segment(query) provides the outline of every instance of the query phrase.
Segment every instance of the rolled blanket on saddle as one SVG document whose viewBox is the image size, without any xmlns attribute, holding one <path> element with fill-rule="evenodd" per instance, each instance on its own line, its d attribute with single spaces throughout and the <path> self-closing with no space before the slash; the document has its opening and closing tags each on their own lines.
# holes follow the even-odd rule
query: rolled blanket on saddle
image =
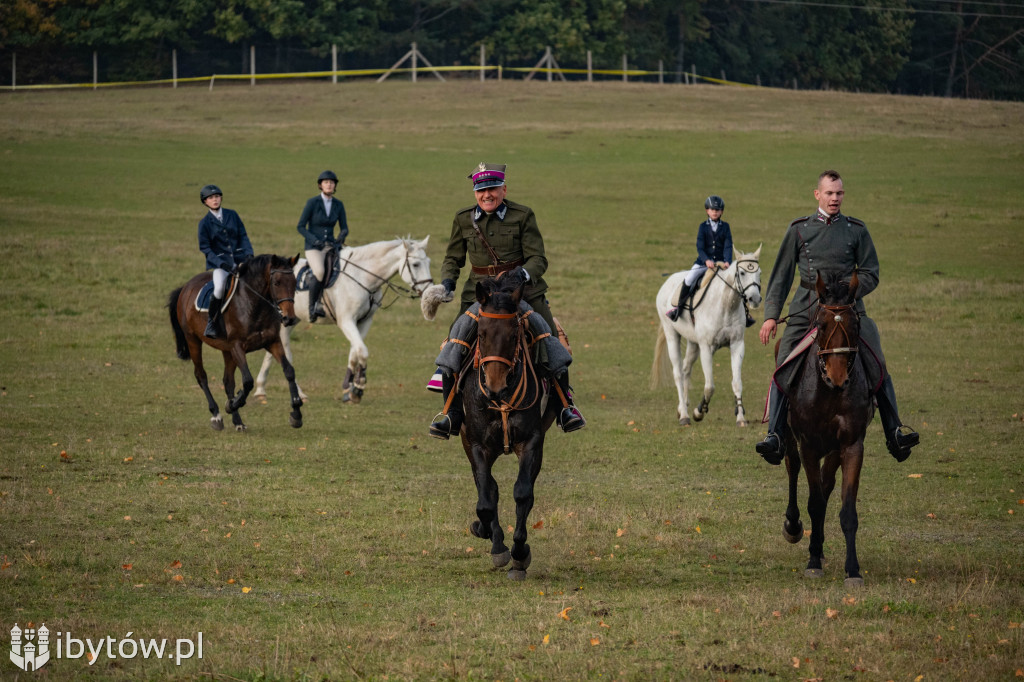
<svg viewBox="0 0 1024 682">
<path fill-rule="evenodd" d="M 538 314 L 524 301 L 519 302 L 519 314 L 526 315 L 529 327 L 527 343 L 531 343 L 534 338 L 546 335 L 532 346 L 533 360 L 535 366 L 543 368 L 548 376 L 558 376 L 571 364 L 572 358 L 567 349 L 561 344 L 544 319 Z M 443 370 L 455 373 L 461 371 L 476 340 L 477 330 L 477 319 L 481 305 L 477 302 L 472 304 L 467 311 L 456 320 L 442 346 L 435 363 Z"/>
</svg>

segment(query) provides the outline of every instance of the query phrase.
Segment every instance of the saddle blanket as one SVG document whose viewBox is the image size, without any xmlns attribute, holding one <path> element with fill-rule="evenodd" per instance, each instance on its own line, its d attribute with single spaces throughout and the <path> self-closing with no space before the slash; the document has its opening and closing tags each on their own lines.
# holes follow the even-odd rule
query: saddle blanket
<svg viewBox="0 0 1024 682">
<path fill-rule="evenodd" d="M 339 277 L 341 270 L 340 264 L 343 259 L 348 263 L 347 256 L 352 249 L 351 247 L 344 247 L 340 257 L 329 255 L 325 264 L 325 269 L 329 270 L 327 281 L 324 285 L 325 289 L 333 286 Z M 296 278 L 296 291 L 308 291 L 312 277 L 312 271 L 307 262 L 300 270 Z"/>
<path fill-rule="evenodd" d="M 212 297 L 213 291 L 213 282 L 209 281 L 201 288 L 196 297 L 194 304 L 197 311 L 208 312 L 209 308 L 209 303 Z M 229 280 L 227 295 L 221 310 L 226 309 L 230 303 L 237 287 L 237 276 L 232 276 Z"/>
</svg>

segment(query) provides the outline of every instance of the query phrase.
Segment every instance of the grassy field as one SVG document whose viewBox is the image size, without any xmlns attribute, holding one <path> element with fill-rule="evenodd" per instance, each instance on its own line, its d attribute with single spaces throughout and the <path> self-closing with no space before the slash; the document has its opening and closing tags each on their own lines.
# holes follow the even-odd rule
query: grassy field
<svg viewBox="0 0 1024 682">
<path fill-rule="evenodd" d="M 452 82 L 325 85 L 305 84 L 0 95 L 0 311 L 0 630 L 33 622 L 84 640 L 163 639 L 204 639 L 202 660 L 108 657 L 51 660 L 37 673 L 22 673 L 2 655 L 0 678 L 43 679 L 660 679 L 989 680 L 1024 676 L 1024 399 L 1024 274 L 1019 257 L 1024 245 L 1024 106 L 1018 104 L 691 86 Z M 268 403 L 244 407 L 248 433 L 213 432 L 189 363 L 177 361 L 164 303 L 168 293 L 203 267 L 195 238 L 201 185 L 216 182 L 243 219 L 257 251 L 294 255 L 302 245 L 293 225 L 324 167 L 337 171 L 351 229 L 350 244 L 427 234 L 436 278 L 454 211 L 473 202 L 466 174 L 481 160 L 509 163 L 510 197 L 536 209 L 547 244 L 552 308 L 567 327 L 576 353 L 572 377 L 589 427 L 573 435 L 550 432 L 531 523 L 532 566 L 524 583 L 489 568 L 488 543 L 469 536 L 476 494 L 461 447 L 425 435 L 440 401 L 423 389 L 453 310 L 425 322 L 416 302 L 399 300 L 374 319 L 367 396 L 358 407 L 340 402 L 347 343 L 336 328 L 303 325 L 294 337 L 296 375 L 310 398 L 301 431 L 287 426 L 287 386 L 275 366 Z M 705 195 L 721 194 L 737 246 L 750 252 L 763 243 L 764 283 L 787 222 L 812 210 L 816 174 L 831 166 L 847 179 L 844 212 L 867 221 L 879 252 L 883 282 L 866 303 L 881 332 L 905 420 L 921 431 L 922 443 L 904 465 L 888 457 L 877 422 L 869 430 L 859 504 L 863 590 L 844 591 L 837 503 L 828 510 L 826 579 L 804 580 L 807 545 L 783 541 L 784 472 L 763 463 L 752 448 L 764 429 L 733 426 L 727 353 L 716 355 L 717 393 L 706 421 L 688 429 L 676 425 L 674 389 L 647 389 L 657 323 L 652 303 L 664 273 L 688 267 Z M 750 415 L 759 414 L 772 362 L 748 329 L 744 397 Z M 498 464 L 503 524 L 512 522 L 513 460 Z M 220 360 L 207 355 L 212 376 L 221 374 Z"/>
</svg>

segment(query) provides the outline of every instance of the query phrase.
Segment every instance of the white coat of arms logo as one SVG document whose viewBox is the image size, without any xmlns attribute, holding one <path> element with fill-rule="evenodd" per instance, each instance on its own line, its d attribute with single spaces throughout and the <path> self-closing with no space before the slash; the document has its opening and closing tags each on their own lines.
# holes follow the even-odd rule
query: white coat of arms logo
<svg viewBox="0 0 1024 682">
<path fill-rule="evenodd" d="M 27 672 L 38 670 L 50 659 L 49 642 L 49 632 L 44 623 L 37 629 L 29 622 L 23 631 L 16 622 L 11 631 L 11 648 L 10 659 L 21 669 Z"/>
</svg>

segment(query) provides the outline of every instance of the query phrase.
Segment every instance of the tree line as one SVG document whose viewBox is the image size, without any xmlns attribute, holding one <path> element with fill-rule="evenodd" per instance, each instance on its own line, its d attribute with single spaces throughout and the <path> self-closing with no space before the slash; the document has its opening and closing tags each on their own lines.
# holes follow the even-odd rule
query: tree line
<svg viewBox="0 0 1024 682">
<path fill-rule="evenodd" d="M 561 67 L 579 67 L 591 52 L 594 63 L 617 69 L 626 54 L 631 67 L 653 70 L 662 62 L 668 78 L 681 80 L 694 64 L 702 75 L 726 74 L 730 80 L 774 86 L 1013 100 L 1024 100 L 1024 6 L 1017 0 L 712 0 L 286 0 L 6 0 L 0 4 L 0 55 L 16 55 L 20 82 L 68 82 L 92 68 L 76 55 L 98 51 L 106 56 L 108 80 L 148 80 L 168 77 L 168 51 L 192 56 L 197 75 L 239 71 L 249 44 L 271 49 L 276 62 L 328 58 L 334 44 L 349 65 L 380 67 L 414 42 L 433 64 L 476 63 L 482 45 L 490 65 L 519 66 L 535 64 L 549 45 Z"/>
</svg>

